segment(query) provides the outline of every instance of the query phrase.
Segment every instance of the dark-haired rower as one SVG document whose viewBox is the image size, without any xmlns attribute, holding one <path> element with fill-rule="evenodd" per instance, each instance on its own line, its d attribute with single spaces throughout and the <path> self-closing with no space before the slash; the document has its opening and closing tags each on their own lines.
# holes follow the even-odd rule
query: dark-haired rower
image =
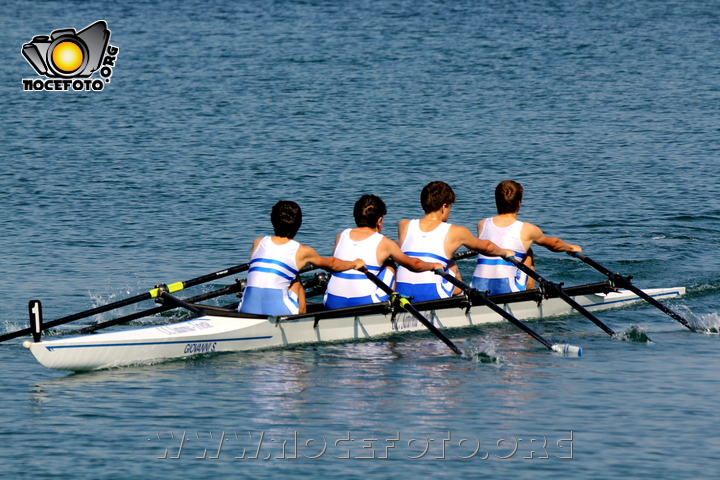
<svg viewBox="0 0 720 480">
<path fill-rule="evenodd" d="M 308 263 L 320 268 L 336 272 L 362 268 L 366 264 L 360 259 L 346 261 L 331 257 L 320 257 L 312 247 L 304 246 L 293 240 L 302 223 L 302 212 L 297 203 L 290 201 L 280 201 L 272 208 L 271 219 L 274 230 L 274 236 L 266 236 L 254 240 L 246 287 L 238 308 L 239 312 L 269 315 L 282 315 L 305 313 L 305 299 L 304 290 L 298 276 L 299 271 Z"/>
<path fill-rule="evenodd" d="M 376 275 L 388 286 L 393 287 L 395 269 L 390 265 L 386 265 L 387 260 L 391 260 L 406 268 L 416 272 L 427 271 L 444 267 L 438 262 L 429 263 L 409 256 L 403 253 L 394 241 L 382 235 L 383 218 L 387 212 L 385 203 L 376 195 L 363 195 L 354 205 L 354 216 L 357 228 L 345 230 L 337 235 L 333 255 L 338 258 L 349 259 L 358 257 L 364 261 L 368 270 Z M 323 304 L 329 309 L 383 302 L 389 297 L 362 273 L 347 271 L 333 274 L 328 284 Z"/>
</svg>

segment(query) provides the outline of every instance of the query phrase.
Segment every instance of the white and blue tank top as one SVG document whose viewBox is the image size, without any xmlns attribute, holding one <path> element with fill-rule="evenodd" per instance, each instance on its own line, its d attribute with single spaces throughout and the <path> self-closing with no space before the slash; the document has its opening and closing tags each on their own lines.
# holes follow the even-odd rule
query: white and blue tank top
<svg viewBox="0 0 720 480">
<path fill-rule="evenodd" d="M 240 312 L 267 315 L 281 315 L 296 314 L 299 310 L 298 299 L 295 293 L 288 290 L 291 283 L 298 275 L 298 268 L 296 262 L 296 255 L 300 244 L 293 240 L 281 245 L 275 244 L 270 237 L 266 236 L 260 242 L 257 248 L 251 257 L 250 266 L 247 276 L 247 283 L 238 310 Z"/>
<path fill-rule="evenodd" d="M 400 249 L 408 256 L 419 258 L 426 262 L 434 263 L 438 262 L 447 267 L 449 260 L 446 256 L 444 247 L 445 239 L 452 224 L 443 222 L 433 230 L 428 232 L 421 231 L 418 219 L 409 221 L 406 236 Z M 450 297 L 455 287 L 440 276 L 430 271 L 415 273 L 403 267 L 398 267 L 396 291 L 401 294 L 414 297 L 414 302 Z"/>
<path fill-rule="evenodd" d="M 387 300 L 388 296 L 367 278 L 363 273 L 353 270 L 348 270 L 343 272 L 333 273 L 329 281 L 324 298 L 324 304 L 326 308 L 331 309 L 382 302 Z M 351 229 L 346 229 L 340 234 L 340 238 L 334 251 L 333 256 L 342 260 L 351 261 L 359 258 L 364 261 L 368 270 L 379 277 L 384 282 L 390 287 L 395 278 L 391 270 L 381 268 L 377 260 L 377 249 L 384 236 L 377 232 L 363 240 L 355 241 L 350 238 Z"/>
<path fill-rule="evenodd" d="M 473 275 L 471 286 L 482 291 L 489 291 L 489 295 L 522 291 L 526 290 L 527 280 L 527 275 L 521 271 L 511 263 L 500 257 L 490 257 L 479 254 L 477 258 L 477 265 Z M 483 229 L 479 238 L 491 241 L 502 248 L 513 250 L 517 259 L 521 262 L 525 257 L 527 252 L 521 240 L 520 233 L 524 222 L 517 221 L 506 227 L 499 227 L 494 224 L 492 217 L 484 220 Z"/>
</svg>

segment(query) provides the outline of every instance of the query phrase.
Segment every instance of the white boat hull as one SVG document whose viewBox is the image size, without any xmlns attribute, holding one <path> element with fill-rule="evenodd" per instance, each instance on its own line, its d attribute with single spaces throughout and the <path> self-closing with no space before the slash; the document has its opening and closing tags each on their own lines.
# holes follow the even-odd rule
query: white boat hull
<svg viewBox="0 0 720 480">
<path fill-rule="evenodd" d="M 28 341 L 24 344 L 42 365 L 58 370 L 84 371 L 155 362 L 214 352 L 230 352 L 302 344 L 372 338 L 396 332 L 426 330 L 412 315 L 402 312 L 393 317 L 389 314 L 377 314 L 321 319 L 315 324 L 314 317 L 278 321 L 276 317 L 262 318 L 229 317 L 209 315 L 179 323 L 107 333 L 32 342 Z M 437 328 L 453 328 L 505 321 L 486 306 L 474 306 L 466 313 L 465 309 L 455 308 L 421 311 Z M 520 320 L 536 319 L 573 313 L 571 307 L 558 297 L 541 301 L 539 305 L 534 301 L 500 304 L 503 308 Z M 622 290 L 606 294 L 592 294 L 572 297 L 581 305 L 592 311 L 620 307 L 639 300 L 632 292 Z M 651 296 L 662 299 L 684 295 L 685 287 L 644 290 Z"/>
</svg>

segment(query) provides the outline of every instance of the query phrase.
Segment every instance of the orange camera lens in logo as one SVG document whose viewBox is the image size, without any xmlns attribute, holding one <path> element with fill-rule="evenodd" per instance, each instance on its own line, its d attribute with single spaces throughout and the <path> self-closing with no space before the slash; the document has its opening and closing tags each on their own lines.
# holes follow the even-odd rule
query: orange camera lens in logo
<svg viewBox="0 0 720 480">
<path fill-rule="evenodd" d="M 101 20 L 92 24 L 78 32 L 72 28 L 57 29 L 46 35 L 35 36 L 31 41 L 23 45 L 21 53 L 38 74 L 47 78 L 47 80 L 35 79 L 23 79 L 23 88 L 27 91 L 67 90 L 86 91 L 96 91 L 103 90 L 106 83 L 109 83 L 119 51 L 118 47 L 109 44 L 111 34 L 106 22 Z M 101 78 L 91 78 L 96 71 Z"/>
<path fill-rule="evenodd" d="M 66 41 L 58 44 L 54 49 L 52 53 L 52 63 L 60 71 L 64 73 L 75 73 L 81 66 L 84 59 L 84 55 L 80 47 L 75 43 L 70 41 Z"/>
</svg>

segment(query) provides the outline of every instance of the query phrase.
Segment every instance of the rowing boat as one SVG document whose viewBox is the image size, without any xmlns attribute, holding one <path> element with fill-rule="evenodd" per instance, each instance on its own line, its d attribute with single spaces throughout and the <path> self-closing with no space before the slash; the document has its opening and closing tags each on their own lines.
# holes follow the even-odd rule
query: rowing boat
<svg viewBox="0 0 720 480">
<path fill-rule="evenodd" d="M 375 338 L 394 333 L 424 330 L 424 326 L 411 314 L 395 310 L 389 302 L 371 305 L 330 310 L 310 305 L 307 314 L 276 317 L 244 314 L 225 308 L 195 305 L 201 314 L 196 318 L 176 323 L 106 333 L 63 338 L 28 341 L 23 343 L 42 365 L 53 369 L 73 371 L 83 371 L 159 362 L 215 352 L 232 352 L 304 344 L 346 341 Z M 432 324 L 441 329 L 455 328 L 501 322 L 503 318 L 486 306 L 477 304 L 464 294 L 452 298 L 422 302 L 413 304 Z M 547 298 L 537 290 L 488 297 L 518 319 L 535 320 L 574 313 L 572 307 L 560 298 Z M 593 284 L 565 288 L 564 292 L 585 308 L 592 311 L 621 307 L 641 299 L 631 291 L 612 288 L 608 282 Z M 653 298 L 667 299 L 685 294 L 685 287 L 648 289 L 642 291 Z"/>
</svg>

